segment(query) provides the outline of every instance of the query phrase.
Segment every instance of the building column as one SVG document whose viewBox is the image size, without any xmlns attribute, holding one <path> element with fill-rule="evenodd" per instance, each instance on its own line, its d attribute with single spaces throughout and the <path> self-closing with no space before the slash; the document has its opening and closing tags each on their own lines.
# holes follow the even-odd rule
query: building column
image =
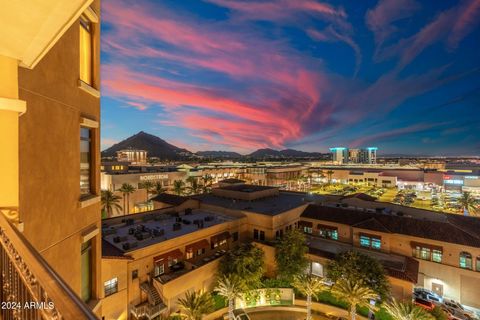
<svg viewBox="0 0 480 320">
<path fill-rule="evenodd" d="M 18 61 L 4 56 L 0 56 L 0 155 L 0 166 L 2 173 L 0 180 L 0 211 L 11 221 L 18 226 L 20 221 L 18 212 L 19 200 L 19 116 L 26 111 L 26 102 L 18 99 Z"/>
</svg>

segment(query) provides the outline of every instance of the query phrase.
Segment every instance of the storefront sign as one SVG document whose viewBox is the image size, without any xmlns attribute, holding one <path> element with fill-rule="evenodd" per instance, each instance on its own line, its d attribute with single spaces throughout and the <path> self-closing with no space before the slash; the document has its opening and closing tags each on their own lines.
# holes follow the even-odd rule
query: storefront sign
<svg viewBox="0 0 480 320">
<path fill-rule="evenodd" d="M 156 175 L 149 175 L 141 176 L 139 177 L 140 181 L 155 180 L 169 179 L 168 178 L 168 174 L 158 174 Z"/>
</svg>

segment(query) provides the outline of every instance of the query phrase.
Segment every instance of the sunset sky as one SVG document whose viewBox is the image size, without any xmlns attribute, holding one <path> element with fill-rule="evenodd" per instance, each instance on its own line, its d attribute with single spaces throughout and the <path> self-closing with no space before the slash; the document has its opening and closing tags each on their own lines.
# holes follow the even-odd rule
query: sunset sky
<svg viewBox="0 0 480 320">
<path fill-rule="evenodd" d="M 378 146 L 380 153 L 393 153 L 447 155 L 479 155 L 480 148 L 480 0 L 458 1 L 424 1 L 402 0 L 357 1 L 274 0 L 134 1 L 102 0 L 102 149 L 142 130 L 160 137 L 175 145 L 192 150 L 229 150 L 247 153 L 259 148 L 292 149 L 326 152 L 330 146 Z"/>
</svg>

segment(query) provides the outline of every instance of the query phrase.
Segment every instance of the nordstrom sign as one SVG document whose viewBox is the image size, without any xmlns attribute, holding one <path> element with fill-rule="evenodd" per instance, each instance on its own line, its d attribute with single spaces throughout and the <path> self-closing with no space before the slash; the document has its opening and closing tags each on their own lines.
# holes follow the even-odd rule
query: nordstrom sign
<svg viewBox="0 0 480 320">
<path fill-rule="evenodd" d="M 155 175 L 150 175 L 140 176 L 139 178 L 141 181 L 154 180 L 168 179 L 168 174 L 159 174 Z"/>
</svg>

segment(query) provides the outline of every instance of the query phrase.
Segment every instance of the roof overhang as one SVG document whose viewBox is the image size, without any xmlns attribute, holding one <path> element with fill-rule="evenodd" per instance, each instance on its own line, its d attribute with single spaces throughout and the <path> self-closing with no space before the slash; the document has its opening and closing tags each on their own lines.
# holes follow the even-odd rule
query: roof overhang
<svg viewBox="0 0 480 320">
<path fill-rule="evenodd" d="M 0 20 L 4 26 L 0 30 L 0 55 L 9 57 L 18 60 L 20 66 L 32 69 L 54 45 L 65 32 L 79 17 L 84 11 L 88 9 L 93 0 L 26 0 L 22 1 L 5 1 L 0 12 Z"/>
</svg>

